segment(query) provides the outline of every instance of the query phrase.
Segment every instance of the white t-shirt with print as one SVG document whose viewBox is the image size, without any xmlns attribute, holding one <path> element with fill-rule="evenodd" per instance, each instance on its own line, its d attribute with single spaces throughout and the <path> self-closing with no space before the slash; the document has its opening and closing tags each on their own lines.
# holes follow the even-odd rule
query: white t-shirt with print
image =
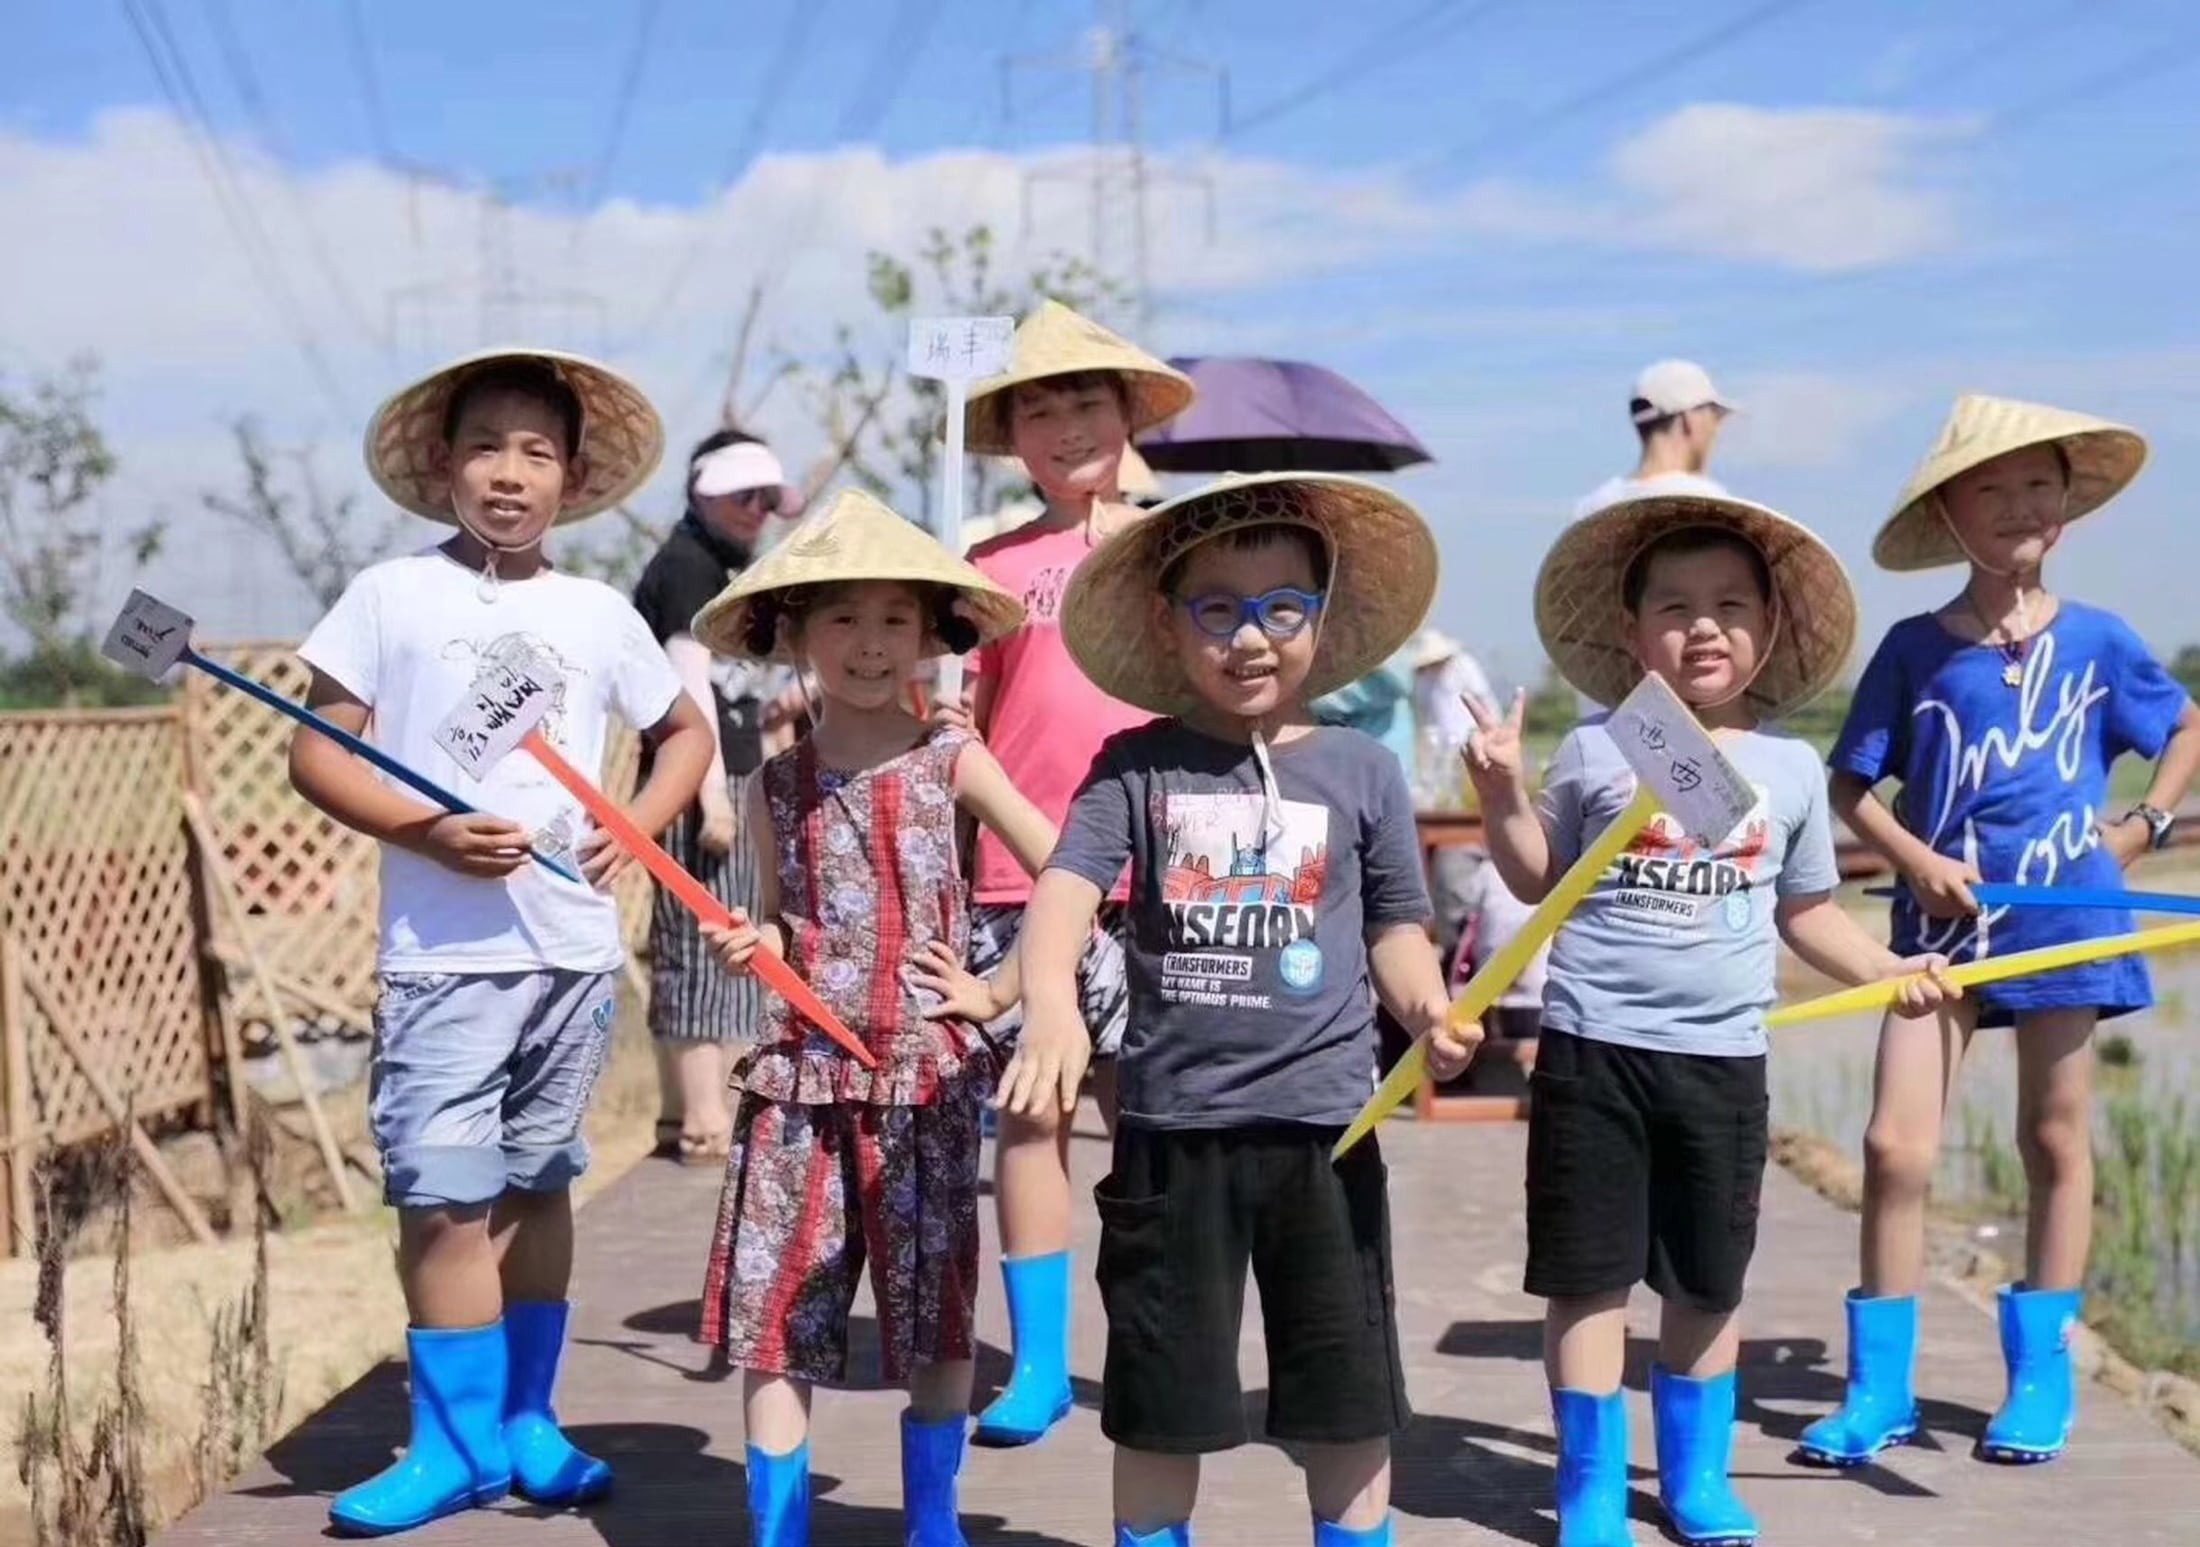
<svg viewBox="0 0 2200 1547">
<path fill-rule="evenodd" d="M 1695 495 L 1727 498 L 1728 491 L 1721 484 L 1706 476 L 1688 473 L 1668 473 L 1649 478 L 1615 477 L 1607 480 L 1578 502 L 1573 515 L 1577 520 L 1621 501 L 1650 496 Z"/>
<path fill-rule="evenodd" d="M 367 738 L 401 762 L 484 812 L 516 820 L 536 834 L 536 846 L 579 871 L 572 848 L 590 828 L 584 809 L 525 751 L 513 752 L 476 781 L 436 744 L 433 734 L 487 664 L 528 651 L 563 676 L 558 700 L 539 728 L 575 767 L 600 783 L 611 711 L 639 729 L 654 726 L 670 713 L 683 687 L 649 629 L 623 596 L 602 583 L 552 571 L 498 585 L 493 600 L 484 600 L 481 575 L 433 550 L 376 564 L 358 575 L 298 651 L 303 660 L 371 707 Z M 617 971 L 624 955 L 615 900 L 531 862 L 501 880 L 465 877 L 415 853 L 384 844 L 381 859 L 379 969 L 385 972 Z"/>
</svg>

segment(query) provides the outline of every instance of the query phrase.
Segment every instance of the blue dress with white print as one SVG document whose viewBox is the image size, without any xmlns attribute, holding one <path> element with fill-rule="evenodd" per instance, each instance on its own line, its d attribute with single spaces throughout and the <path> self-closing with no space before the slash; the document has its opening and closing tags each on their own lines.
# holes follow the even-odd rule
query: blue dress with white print
<svg viewBox="0 0 2200 1547">
<path fill-rule="evenodd" d="M 2124 753 L 2159 758 L 2189 698 L 2124 621 L 2101 609 L 2065 602 L 2047 627 L 2030 642 L 2014 684 L 2002 649 L 1961 641 L 1933 614 L 1909 618 L 1893 627 L 1864 672 L 1830 761 L 1833 768 L 1871 781 L 1900 780 L 1894 811 L 1904 827 L 1940 854 L 1970 862 L 1987 882 L 2117 888 L 2127 884 L 2112 853 L 2102 846 L 2097 824 L 2122 814 L 2109 806 L 2109 769 Z M 2028 907 L 1986 909 L 1975 919 L 1938 920 L 1924 915 L 1904 889 L 1893 903 L 1892 949 L 1903 955 L 1937 951 L 1960 961 L 2132 931 L 2129 912 Z M 2018 1012 L 2092 1006 L 2106 1018 L 2151 1005 L 2151 979 L 2142 957 L 2131 955 L 1975 988 L 1984 1025 L 2009 1025 Z"/>
</svg>

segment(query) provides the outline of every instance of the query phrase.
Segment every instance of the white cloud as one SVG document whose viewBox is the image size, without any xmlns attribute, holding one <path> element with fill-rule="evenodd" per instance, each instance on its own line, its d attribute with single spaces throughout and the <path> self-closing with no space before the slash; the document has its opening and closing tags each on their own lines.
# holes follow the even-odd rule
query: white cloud
<svg viewBox="0 0 2200 1547">
<path fill-rule="evenodd" d="M 613 355 L 660 403 L 677 449 L 714 409 L 722 356 L 752 284 L 771 287 L 765 342 L 801 356 L 825 349 L 840 323 L 866 320 L 865 255 L 874 248 L 910 253 L 929 230 L 991 223 L 1008 273 L 1057 248 L 1083 251 L 1090 226 L 1080 152 L 950 150 L 892 162 L 868 146 L 761 158 L 737 184 L 689 206 L 613 201 L 585 214 L 523 205 L 488 223 L 475 196 L 352 162 L 292 178 L 246 141 L 226 146 L 243 190 L 340 388 L 334 403 L 318 388 L 264 279 L 244 257 L 187 138 L 165 112 L 120 108 L 68 141 L 0 123 L 0 190 L 15 223 L 0 251 L 0 371 L 15 376 L 90 349 L 104 359 L 102 418 L 123 468 L 105 502 L 118 530 L 165 509 L 179 533 L 166 574 L 201 598 L 210 633 L 288 631 L 306 619 L 272 560 L 198 510 L 199 492 L 232 476 L 226 419 L 257 412 L 284 443 L 312 442 L 329 486 L 362 488 L 357 437 L 375 400 L 427 364 L 482 342 L 481 280 L 502 247 L 524 288 L 590 296 L 593 305 L 546 304 L 498 320 L 497 332 Z M 1150 281 L 1171 303 L 1151 346 L 1321 354 L 1378 340 L 1416 339 L 1434 352 L 1482 343 L 1662 331 L 1654 297 L 1593 309 L 1556 294 L 1542 307 L 1495 309 L 1472 285 L 1477 251 L 1567 241 L 1609 251 L 1666 250 L 1798 270 L 1887 266 L 1946 243 L 1953 215 L 1921 171 L 1938 127 L 1887 115 L 1698 106 L 1667 117 L 1618 147 L 1589 193 L 1487 182 L 1434 195 L 1401 167 L 1331 168 L 1223 154 L 1157 157 L 1169 171 L 1206 177 L 1218 206 L 1212 241 L 1197 192 L 1156 179 Z M 1741 453 L 1791 463 L 1829 456 L 1845 421 L 1829 396 L 1774 384 L 1780 439 Z M 1418 308 L 1398 299 L 1324 302 L 1317 287 L 1327 276 L 1433 262 L 1459 277 L 1455 299 Z M 782 394 L 762 424 L 798 463 L 817 446 L 798 404 Z M 1498 412 L 1549 427 L 1579 404 L 1475 402 L 1477 434 L 1495 436 Z M 1129 210 L 1110 209 L 1109 258 L 1127 267 Z M 1476 397 L 1469 382 L 1426 383 L 1430 404 Z M 667 468 L 642 504 L 668 511 L 678 472 Z M 674 305 L 652 318 L 670 275 L 693 260 Z M 1022 232 L 1027 185 L 1039 232 Z"/>
<path fill-rule="evenodd" d="M 1916 396 L 1893 386 L 1884 377 L 1844 376 L 1821 372 L 1772 372 L 1738 377 L 1732 390 L 1746 410 L 1730 420 L 1720 439 L 1721 457 L 1739 468 L 1825 470 L 1853 464 L 1867 440 L 1899 416 L 1914 415 Z"/>
<path fill-rule="evenodd" d="M 1618 145 L 1607 158 L 1605 186 L 1585 196 L 1489 181 L 1469 189 L 1459 201 L 1468 224 L 1493 234 L 1665 251 L 1812 273 L 1831 273 L 1886 267 L 1944 251 L 1953 245 L 1957 224 L 1953 195 L 1932 177 L 1931 152 L 1969 132 L 1966 125 L 1894 114 L 1840 109 L 1769 109 L 1727 104 L 1697 104 L 1678 110 Z"/>
</svg>

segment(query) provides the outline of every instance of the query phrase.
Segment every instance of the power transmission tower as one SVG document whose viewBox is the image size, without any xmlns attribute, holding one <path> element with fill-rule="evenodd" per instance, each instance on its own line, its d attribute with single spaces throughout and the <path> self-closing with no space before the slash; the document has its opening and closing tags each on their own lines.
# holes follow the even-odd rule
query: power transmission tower
<svg viewBox="0 0 2200 1547">
<path fill-rule="evenodd" d="M 1228 134 L 1229 78 L 1225 68 L 1176 54 L 1155 44 L 1131 19 L 1131 0 L 1095 0 L 1095 24 L 1084 36 L 1080 50 L 1067 54 L 1010 56 L 1001 60 L 1004 117 L 1013 117 L 1014 77 L 1019 69 L 1090 75 L 1092 82 L 1091 151 L 1083 178 L 1069 171 L 1042 169 L 1026 173 L 1022 185 L 1023 230 L 1028 237 L 1032 224 L 1032 191 L 1040 183 L 1084 181 L 1090 202 L 1089 262 L 1103 274 L 1110 273 L 1112 210 L 1127 204 L 1130 225 L 1129 280 L 1137 325 L 1142 329 L 1151 319 L 1149 190 L 1158 183 L 1192 187 L 1204 195 L 1206 239 L 1214 239 L 1215 199 L 1212 178 L 1150 163 L 1144 141 L 1144 82 L 1149 75 L 1193 76 L 1215 80 L 1220 132 Z"/>
<path fill-rule="evenodd" d="M 460 298 L 470 293 L 478 342 L 483 348 L 525 336 L 562 314 L 563 326 L 548 326 L 545 341 L 587 347 L 587 353 L 607 353 L 608 311 L 603 295 L 578 285 L 554 287 L 523 282 L 513 231 L 515 205 L 533 192 L 569 192 L 586 181 L 586 169 L 570 168 L 527 177 L 484 178 L 412 162 L 399 162 L 395 167 L 410 178 L 416 192 L 423 183 L 439 186 L 477 200 L 477 268 L 472 277 L 432 279 L 387 291 L 390 337 L 403 337 L 402 319 L 409 314 L 418 320 L 420 342 L 425 346 L 431 333 L 458 331 Z M 441 319 L 432 315 L 444 307 L 452 310 Z M 583 320 L 593 323 L 584 337 Z"/>
</svg>

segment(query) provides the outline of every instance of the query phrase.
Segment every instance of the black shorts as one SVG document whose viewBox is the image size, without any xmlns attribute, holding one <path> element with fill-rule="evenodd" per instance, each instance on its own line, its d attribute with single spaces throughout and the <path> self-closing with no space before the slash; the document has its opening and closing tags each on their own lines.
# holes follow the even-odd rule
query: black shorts
<svg viewBox="0 0 2200 1547">
<path fill-rule="evenodd" d="M 1269 1372 L 1266 1433 L 1276 1440 L 1342 1444 L 1388 1437 L 1409 1421 L 1396 1327 L 1384 1164 L 1372 1135 L 1334 1164 L 1329 1153 L 1341 1129 L 1289 1125 L 1205 1131 L 1160 1130 L 1125 1124 L 1115 1134 L 1113 1171 L 1094 1191 L 1102 1228 L 1096 1275 L 1109 1322 L 1102 1401 L 1102 1431 L 1117 1444 L 1148 1452 L 1194 1454 L 1230 1449 L 1247 1441 L 1238 1366 L 1238 1347 L 1248 1262 L 1259 1288 Z"/>
<path fill-rule="evenodd" d="M 1641 1281 L 1662 1297 L 1705 1312 L 1727 1312 L 1738 1306 L 1754 1247 L 1769 1139 L 1766 1058 L 1706 1056 L 1623 1046 L 1545 1030 L 1532 1076 L 1527 1175 L 1527 1293 L 1546 1298 L 1574 1298 L 1622 1291 Z"/>
</svg>

